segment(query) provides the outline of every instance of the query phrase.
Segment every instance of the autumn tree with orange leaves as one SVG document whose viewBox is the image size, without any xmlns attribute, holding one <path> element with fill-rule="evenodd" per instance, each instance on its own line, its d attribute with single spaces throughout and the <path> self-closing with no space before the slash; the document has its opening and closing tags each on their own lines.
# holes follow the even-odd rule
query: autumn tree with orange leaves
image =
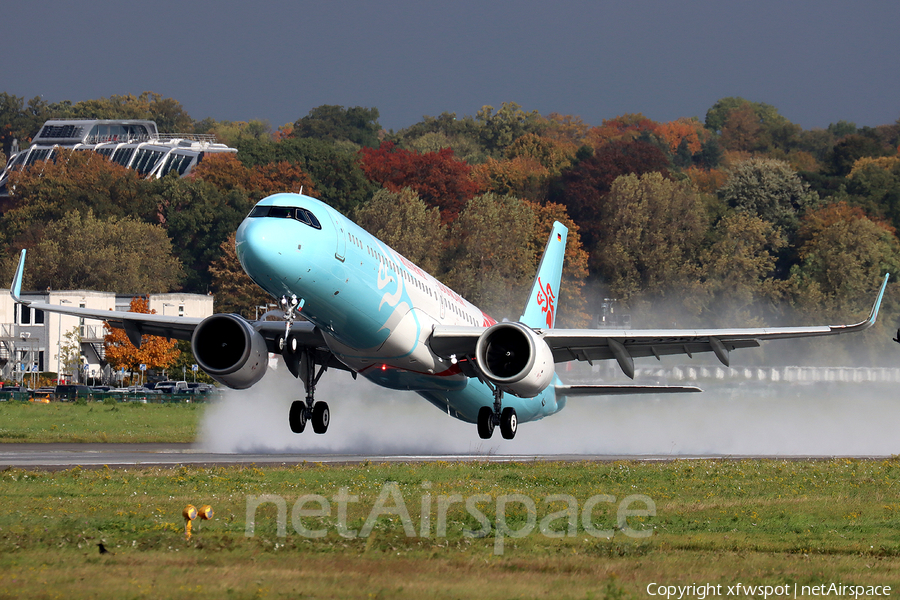
<svg viewBox="0 0 900 600">
<path fill-rule="evenodd" d="M 241 189 L 247 192 L 255 199 L 260 199 L 268 195 L 280 192 L 290 192 L 299 193 L 301 190 L 308 195 L 317 195 L 311 178 L 298 164 L 285 161 L 275 162 L 250 168 L 245 167 L 234 154 L 221 153 L 208 156 L 192 170 L 192 176 L 212 184 L 222 190 Z"/>
<path fill-rule="evenodd" d="M 105 343 L 105 357 L 107 361 L 114 369 L 125 368 L 132 372 L 138 369 L 140 364 L 146 364 L 148 369 L 165 369 L 173 365 L 181 353 L 177 348 L 177 340 L 168 340 L 162 337 L 146 335 L 142 336 L 141 348 L 137 348 L 131 343 L 123 329 L 115 329 L 104 323 L 107 332 L 104 339 Z M 130 312 L 149 314 L 156 313 L 149 309 L 148 299 L 144 297 L 136 297 L 131 300 Z"/>
</svg>

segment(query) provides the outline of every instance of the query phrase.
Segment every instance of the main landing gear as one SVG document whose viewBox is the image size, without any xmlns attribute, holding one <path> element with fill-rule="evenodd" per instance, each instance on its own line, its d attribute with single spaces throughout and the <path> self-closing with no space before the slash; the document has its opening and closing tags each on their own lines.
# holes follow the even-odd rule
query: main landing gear
<svg viewBox="0 0 900 600">
<path fill-rule="evenodd" d="M 478 433 L 481 439 L 489 439 L 492 437 L 495 427 L 499 425 L 503 439 L 514 439 L 517 429 L 517 417 L 515 409 L 511 407 L 502 408 L 502 398 L 503 392 L 497 387 L 493 388 L 494 399 L 493 408 L 485 406 L 480 408 L 477 419 L 477 425 Z"/>
</svg>

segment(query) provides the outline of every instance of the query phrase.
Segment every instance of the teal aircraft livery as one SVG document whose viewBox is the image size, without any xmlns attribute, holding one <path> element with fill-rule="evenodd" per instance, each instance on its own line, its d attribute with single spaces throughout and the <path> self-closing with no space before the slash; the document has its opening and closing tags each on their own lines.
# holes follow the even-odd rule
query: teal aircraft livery
<svg viewBox="0 0 900 600">
<path fill-rule="evenodd" d="M 555 364 L 568 361 L 615 360 L 627 377 L 634 378 L 634 357 L 711 352 L 727 367 L 731 350 L 757 346 L 764 340 L 830 335 L 860 331 L 874 324 L 887 282 L 886 275 L 868 319 L 854 325 L 704 330 L 575 330 L 554 328 L 568 229 L 555 222 L 519 321 L 498 322 L 325 203 L 305 195 L 278 193 L 261 200 L 240 225 L 236 235 L 236 252 L 246 273 L 278 301 L 283 319 L 250 321 L 236 314 L 215 314 L 204 319 L 86 309 L 26 301 L 20 298 L 25 256 L 23 251 L 11 290 L 14 300 L 40 310 L 102 320 L 124 331 L 136 346 L 146 334 L 189 340 L 199 366 L 220 384 L 237 389 L 250 388 L 265 375 L 271 353 L 280 354 L 290 372 L 302 381 L 307 396 L 293 402 L 288 416 L 292 430 L 300 434 L 309 422 L 316 433 L 325 433 L 331 417 L 327 402 L 315 400 L 315 388 L 326 369 L 342 369 L 387 388 L 413 391 L 452 417 L 475 424 L 481 438 L 490 438 L 498 425 L 504 438 L 513 439 L 519 423 L 538 420 L 563 410 L 568 397 L 642 393 L 699 392 L 691 386 L 565 385 L 556 375 Z"/>
</svg>

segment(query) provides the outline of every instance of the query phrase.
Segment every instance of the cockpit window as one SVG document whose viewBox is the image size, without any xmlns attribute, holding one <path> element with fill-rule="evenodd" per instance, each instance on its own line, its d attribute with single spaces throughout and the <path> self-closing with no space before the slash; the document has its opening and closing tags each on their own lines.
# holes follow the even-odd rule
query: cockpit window
<svg viewBox="0 0 900 600">
<path fill-rule="evenodd" d="M 269 211 L 267 216 L 275 218 L 292 218 L 296 210 L 292 208 L 282 207 L 270 207 Z"/>
<path fill-rule="evenodd" d="M 321 224 L 312 212 L 306 209 L 301 208 L 270 206 L 262 206 L 258 205 L 252 209 L 248 217 L 255 218 L 259 217 L 282 218 L 290 218 L 301 222 L 316 229 L 321 229 Z"/>
<path fill-rule="evenodd" d="M 297 208 L 297 215 L 295 218 L 317 229 L 321 229 L 321 225 L 316 217 L 309 210 L 302 208 Z"/>
</svg>

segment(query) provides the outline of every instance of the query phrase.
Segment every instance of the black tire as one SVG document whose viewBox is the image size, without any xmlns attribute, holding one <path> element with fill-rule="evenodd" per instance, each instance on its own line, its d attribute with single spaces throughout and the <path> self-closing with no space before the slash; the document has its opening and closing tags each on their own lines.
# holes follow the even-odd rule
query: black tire
<svg viewBox="0 0 900 600">
<path fill-rule="evenodd" d="M 314 432 L 318 434 L 324 434 L 327 430 L 330 420 L 330 412 L 326 402 L 317 402 L 314 404 L 311 421 Z"/>
<path fill-rule="evenodd" d="M 304 431 L 306 424 L 306 404 L 302 401 L 294 401 L 291 405 L 289 416 L 289 421 L 292 432 L 298 434 Z"/>
<path fill-rule="evenodd" d="M 500 422 L 500 426 L 502 437 L 510 440 L 514 438 L 517 430 L 517 417 L 515 409 L 511 407 L 507 407 L 502 410 Z"/>
<path fill-rule="evenodd" d="M 478 414 L 477 423 L 478 434 L 481 439 L 489 439 L 492 437 L 494 429 L 493 412 L 490 407 L 481 407 Z"/>
</svg>

